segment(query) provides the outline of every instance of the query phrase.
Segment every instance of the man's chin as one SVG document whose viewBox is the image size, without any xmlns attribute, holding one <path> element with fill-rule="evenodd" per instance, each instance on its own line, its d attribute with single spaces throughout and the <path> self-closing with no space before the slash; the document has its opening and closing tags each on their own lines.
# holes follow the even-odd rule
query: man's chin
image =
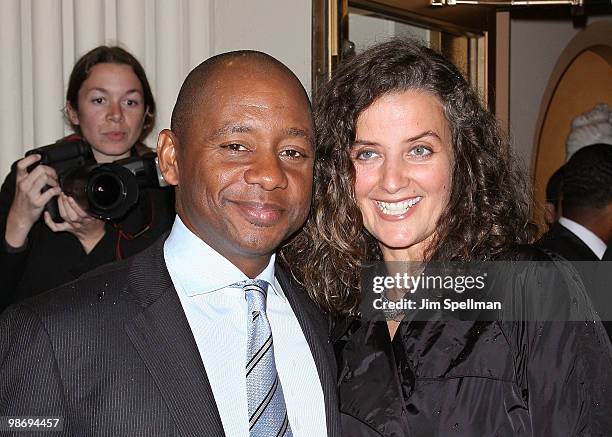
<svg viewBox="0 0 612 437">
<path fill-rule="evenodd" d="M 254 235 L 242 235 L 238 243 L 241 252 L 255 257 L 268 256 L 275 252 L 284 239 L 268 236 L 263 233 L 259 233 Z"/>
</svg>

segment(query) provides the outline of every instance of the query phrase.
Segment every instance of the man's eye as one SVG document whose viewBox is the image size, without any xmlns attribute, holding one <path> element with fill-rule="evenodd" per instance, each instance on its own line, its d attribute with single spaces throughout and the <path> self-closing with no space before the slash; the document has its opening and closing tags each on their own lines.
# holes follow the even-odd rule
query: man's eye
<svg viewBox="0 0 612 437">
<path fill-rule="evenodd" d="M 290 158 L 300 158 L 305 156 L 302 152 L 292 149 L 288 149 L 290 150 L 285 150 L 281 152 L 281 156 L 286 156 Z"/>
<path fill-rule="evenodd" d="M 232 151 L 243 151 L 247 150 L 247 148 L 241 144 L 233 143 L 223 146 L 223 147 L 228 149 Z"/>
</svg>

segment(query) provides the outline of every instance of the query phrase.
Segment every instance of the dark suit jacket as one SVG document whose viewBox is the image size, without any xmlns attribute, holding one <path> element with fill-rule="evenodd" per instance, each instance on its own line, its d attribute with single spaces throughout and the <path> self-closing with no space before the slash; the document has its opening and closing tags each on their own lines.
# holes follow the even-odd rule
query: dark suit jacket
<svg viewBox="0 0 612 437">
<path fill-rule="evenodd" d="M 164 262 L 162 237 L 158 242 L 132 259 L 106 266 L 77 281 L 9 308 L 0 318 L 0 416 L 63 416 L 65 420 L 64 435 L 87 436 L 224 436 L 223 428 L 206 372 L 190 328 Z M 277 276 L 296 315 L 311 349 L 323 389 L 329 436 L 340 436 L 336 389 L 336 365 L 328 338 L 327 321 L 308 298 L 278 267 Z"/>
<path fill-rule="evenodd" d="M 584 242 L 568 229 L 558 223 L 554 223 L 548 232 L 544 234 L 540 240 L 536 244 L 537 246 L 554 252 L 560 255 L 570 261 L 599 261 L 599 259 L 595 254 Z"/>
<path fill-rule="evenodd" d="M 580 273 L 585 286 L 589 293 L 595 307 L 604 319 L 602 322 L 612 342 L 612 321 L 606 320 L 607 316 L 612 313 L 612 310 L 608 308 L 610 303 L 610 298 L 601 292 L 601 284 L 607 282 L 601 278 L 595 280 L 589 272 L 587 263 L 580 263 L 584 261 L 600 261 L 596 254 L 577 236 L 559 223 L 554 223 L 548 232 L 544 234 L 540 240 L 535 245 L 539 247 L 557 253 L 567 260 L 573 262 Z M 595 281 L 599 285 L 594 285 Z"/>
</svg>

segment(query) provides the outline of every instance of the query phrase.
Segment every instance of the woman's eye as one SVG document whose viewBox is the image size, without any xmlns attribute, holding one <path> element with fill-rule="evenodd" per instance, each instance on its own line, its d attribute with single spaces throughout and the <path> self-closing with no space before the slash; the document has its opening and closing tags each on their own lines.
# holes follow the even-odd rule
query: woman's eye
<svg viewBox="0 0 612 437">
<path fill-rule="evenodd" d="M 139 102 L 138 100 L 131 99 L 127 99 L 125 102 L 126 105 L 129 106 L 136 106 L 140 103 Z"/>
<path fill-rule="evenodd" d="M 410 151 L 410 154 L 420 157 L 428 156 L 432 153 L 431 149 L 425 146 L 419 145 L 415 147 Z"/>
<path fill-rule="evenodd" d="M 355 159 L 360 160 L 368 160 L 373 158 L 377 156 L 377 155 L 374 151 L 368 150 L 362 150 L 364 151 L 360 151 L 355 155 Z"/>
<path fill-rule="evenodd" d="M 92 98 L 92 103 L 97 104 L 103 104 L 105 100 L 103 97 Z"/>
</svg>

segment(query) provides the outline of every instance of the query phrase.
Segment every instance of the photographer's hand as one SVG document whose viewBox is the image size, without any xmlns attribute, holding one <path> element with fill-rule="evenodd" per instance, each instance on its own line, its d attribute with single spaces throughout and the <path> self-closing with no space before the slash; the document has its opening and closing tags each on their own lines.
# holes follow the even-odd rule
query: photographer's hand
<svg viewBox="0 0 612 437">
<path fill-rule="evenodd" d="M 44 212 L 44 220 L 48 227 L 54 232 L 66 231 L 74 235 L 78 239 L 86 253 L 89 254 L 105 234 L 105 222 L 89 215 L 81 209 L 75 200 L 62 192 L 58 198 L 58 207 L 60 214 L 64 221 L 63 223 L 55 223 L 48 212 Z"/>
<path fill-rule="evenodd" d="M 59 195 L 60 191 L 55 170 L 49 166 L 39 165 L 28 174 L 27 168 L 41 159 L 41 155 L 35 154 L 18 161 L 16 165 L 16 189 L 14 198 L 8 213 L 5 234 L 5 241 L 9 246 L 17 248 L 21 247 L 25 244 L 29 232 L 34 224 L 40 217 L 46 203 L 53 197 Z M 50 188 L 43 193 L 40 192 L 47 184 Z"/>
</svg>

